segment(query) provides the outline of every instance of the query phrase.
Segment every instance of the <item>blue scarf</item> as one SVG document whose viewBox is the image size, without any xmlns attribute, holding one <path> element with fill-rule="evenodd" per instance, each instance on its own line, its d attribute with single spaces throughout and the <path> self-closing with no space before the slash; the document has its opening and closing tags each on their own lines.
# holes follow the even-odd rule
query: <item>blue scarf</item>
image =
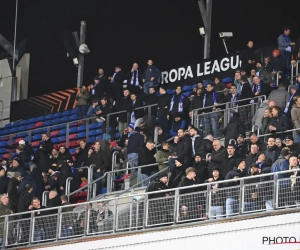
<svg viewBox="0 0 300 250">
<path fill-rule="evenodd" d="M 183 94 L 180 94 L 180 98 L 178 106 L 178 112 L 183 112 L 183 102 L 184 98 Z M 171 100 L 170 110 L 169 110 L 170 112 L 173 108 L 175 95 L 174 94 Z"/>
<path fill-rule="evenodd" d="M 233 105 L 237 106 L 237 102 L 238 98 L 237 99 L 238 95 L 237 92 L 234 97 L 235 98 L 232 98 L 232 94 L 230 94 L 231 98 L 231 102 L 230 107 L 233 107 Z"/>
<path fill-rule="evenodd" d="M 214 90 L 213 95 L 213 99 L 215 105 L 217 102 L 217 94 Z M 203 107 L 205 107 L 206 99 L 206 95 L 208 94 L 205 94 L 203 100 Z"/>
<path fill-rule="evenodd" d="M 255 91 L 256 85 L 257 84 L 253 84 L 252 89 L 252 93 L 259 92 L 260 94 L 261 90 L 261 84 L 260 82 L 257 86 L 257 91 Z"/>
<path fill-rule="evenodd" d="M 261 170 L 264 165 L 264 162 L 260 163 L 259 164 L 256 160 L 256 165 L 257 163 L 259 167 Z"/>
<path fill-rule="evenodd" d="M 288 113 L 288 108 L 289 110 L 290 103 L 296 93 L 296 91 L 290 98 L 287 103 L 286 106 L 285 110 L 284 111 L 285 114 Z"/>
<path fill-rule="evenodd" d="M 283 38 L 285 43 L 289 43 L 290 45 L 291 41 L 291 40 L 289 36 L 286 36 L 283 32 Z"/>
</svg>

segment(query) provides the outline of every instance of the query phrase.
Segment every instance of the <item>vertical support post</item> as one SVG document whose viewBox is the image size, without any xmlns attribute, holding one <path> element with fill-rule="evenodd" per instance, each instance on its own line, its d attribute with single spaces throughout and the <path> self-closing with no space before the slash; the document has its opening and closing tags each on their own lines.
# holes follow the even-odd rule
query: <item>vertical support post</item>
<svg viewBox="0 0 300 250">
<path fill-rule="evenodd" d="M 15 76 L 15 68 L 16 52 L 16 41 L 17 31 L 17 27 L 18 11 L 18 0 L 16 0 L 16 6 L 15 21 L 14 37 L 13 53 L 13 76 Z"/>
<path fill-rule="evenodd" d="M 212 0 L 206 0 L 206 6 L 205 8 L 204 1 L 205 0 L 199 0 L 198 3 L 204 26 L 205 30 L 204 45 L 204 59 L 208 59 L 210 56 L 210 50 L 211 32 L 211 26 L 212 8 Z"/>
<path fill-rule="evenodd" d="M 81 87 L 83 82 L 83 78 L 84 62 L 84 55 L 83 53 L 79 53 L 79 57 L 78 72 L 77 83 L 77 87 Z M 81 21 L 80 36 L 80 45 L 85 44 L 86 28 L 86 23 L 85 21 Z"/>
</svg>

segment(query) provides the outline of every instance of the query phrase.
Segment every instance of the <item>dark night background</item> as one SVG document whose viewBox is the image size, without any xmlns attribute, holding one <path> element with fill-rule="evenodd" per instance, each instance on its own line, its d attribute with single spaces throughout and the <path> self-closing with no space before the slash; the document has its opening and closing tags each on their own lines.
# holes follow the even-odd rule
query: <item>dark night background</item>
<svg viewBox="0 0 300 250">
<path fill-rule="evenodd" d="M 153 59 L 155 64 L 162 70 L 202 61 L 203 57 L 203 39 L 199 33 L 199 27 L 203 26 L 197 0 L 168 1 L 164 0 L 133 0 L 129 1 L 119 0 L 54 0 L 50 1 L 42 0 L 19 0 L 19 12 L 17 42 L 27 38 L 27 50 L 31 55 L 29 87 L 29 96 L 34 96 L 69 88 L 76 87 L 77 68 L 73 64 L 72 60 L 66 57 L 66 51 L 60 37 L 61 32 L 67 29 L 79 31 L 80 21 L 84 19 L 87 23 L 87 34 L 86 41 L 91 51 L 85 58 L 84 84 L 91 83 L 100 66 L 104 67 L 107 75 L 112 75 L 115 64 L 120 64 L 125 72 L 130 70 L 133 62 L 138 62 L 141 70 L 145 66 L 147 59 Z M 244 50 L 248 39 L 254 40 L 256 49 L 265 46 L 276 45 L 278 36 L 282 33 L 284 26 L 288 25 L 292 30 L 292 40 L 298 37 L 299 20 L 295 0 L 275 1 L 253 0 L 249 1 L 233 0 L 213 0 L 212 27 L 211 57 L 222 57 L 225 53 L 222 41 L 218 36 L 218 32 L 233 32 L 234 37 L 229 40 L 227 44 L 236 50 Z M 15 0 L 1 0 L 0 32 L 13 43 L 15 4 Z"/>
</svg>

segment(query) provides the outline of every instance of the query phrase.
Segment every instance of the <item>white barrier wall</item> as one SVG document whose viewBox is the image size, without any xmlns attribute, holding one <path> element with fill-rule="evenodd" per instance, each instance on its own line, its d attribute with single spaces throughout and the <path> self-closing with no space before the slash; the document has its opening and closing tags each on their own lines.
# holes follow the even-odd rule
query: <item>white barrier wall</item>
<svg viewBox="0 0 300 250">
<path fill-rule="evenodd" d="M 294 213 L 292 214 L 280 215 L 234 222 L 223 223 L 179 229 L 175 228 L 167 231 L 143 233 L 144 234 L 102 240 L 51 247 L 43 248 L 39 248 L 42 250 L 64 250 L 75 249 L 96 250 L 100 249 L 127 250 L 158 250 L 162 249 L 183 250 L 203 249 L 218 250 L 245 250 L 249 249 L 262 250 L 266 249 L 285 250 L 300 249 L 300 213 Z"/>
</svg>

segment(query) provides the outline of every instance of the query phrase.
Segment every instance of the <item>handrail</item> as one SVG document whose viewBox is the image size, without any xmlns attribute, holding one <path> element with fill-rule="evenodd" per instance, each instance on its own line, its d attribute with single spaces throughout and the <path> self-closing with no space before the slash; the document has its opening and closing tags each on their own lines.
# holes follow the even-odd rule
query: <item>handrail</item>
<svg viewBox="0 0 300 250">
<path fill-rule="evenodd" d="M 0 120 L 1 118 L 1 129 L 3 126 L 3 117 L 4 107 L 4 103 L 1 99 L 0 101 L 1 105 L 1 110 L 0 108 L 1 115 Z"/>
<path fill-rule="evenodd" d="M 42 206 L 47 206 L 47 200 L 49 193 L 49 191 L 44 191 L 42 197 Z"/>
<path fill-rule="evenodd" d="M 284 73 L 281 71 L 277 71 L 276 76 L 277 80 L 276 78 L 276 84 L 278 88 L 279 82 L 279 78 L 278 77 L 280 73 Z"/>
<path fill-rule="evenodd" d="M 257 135 L 257 137 L 261 137 L 272 136 L 279 134 L 281 134 L 293 132 L 300 130 L 300 128 L 295 128 L 293 129 L 288 130 L 284 131 L 283 131 L 272 133 L 265 134 L 261 135 Z M 244 139 L 249 139 L 249 137 L 248 137 Z"/>
<path fill-rule="evenodd" d="M 299 66 L 300 60 L 297 60 L 296 67 L 296 75 L 299 74 Z"/>
<path fill-rule="evenodd" d="M 271 173 L 252 176 L 250 176 L 239 178 L 234 179 L 236 181 L 248 179 L 258 178 L 270 176 L 277 176 L 279 173 L 280 175 L 284 174 L 296 172 L 300 172 L 300 169 L 296 169 L 292 170 L 289 170 Z M 185 189 L 202 187 L 211 185 L 211 183 L 203 183 L 201 184 L 200 184 L 189 186 L 167 189 L 169 193 L 170 192 L 174 192 L 178 190 L 185 190 Z M 35 211 L 25 211 L 27 212 L 15 213 L 12 215 L 15 217 L 21 215 L 33 213 L 35 213 Z M 114 197 L 112 198 L 106 198 L 98 200 L 93 200 L 95 201 L 100 201 L 105 202 L 114 200 L 120 197 Z M 155 191 L 147 192 L 148 195 L 151 194 L 165 193 L 167 191 L 165 190 L 157 190 L 159 191 Z M 229 180 L 223 180 L 217 182 L 219 183 L 228 183 L 233 182 L 233 179 L 228 179 Z M 43 211 L 48 211 L 56 209 L 61 207 L 53 207 L 49 208 L 44 208 Z M 91 200 L 86 202 L 80 203 L 80 205 L 87 205 L 91 204 Z M 65 205 L 64 208 L 73 207 L 74 209 L 74 204 L 70 204 L 72 205 Z M 3 218 L 11 215 L 1 215 L 0 218 Z M 136 194 L 127 196 L 128 197 L 134 197 L 135 195 Z M 289 177 L 281 179 L 282 180 L 289 179 Z"/>
<path fill-rule="evenodd" d="M 74 179 L 72 177 L 68 177 L 66 180 L 65 189 L 65 193 L 70 193 L 70 189 L 71 181 Z"/>
</svg>

